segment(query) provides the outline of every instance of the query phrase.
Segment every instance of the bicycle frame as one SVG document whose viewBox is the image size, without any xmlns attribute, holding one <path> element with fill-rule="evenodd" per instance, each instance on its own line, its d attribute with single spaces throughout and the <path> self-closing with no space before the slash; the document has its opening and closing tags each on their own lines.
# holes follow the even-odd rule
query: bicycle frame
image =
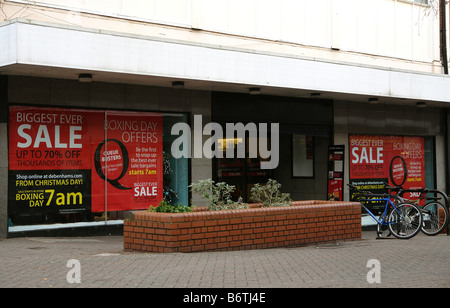
<svg viewBox="0 0 450 308">
<path fill-rule="evenodd" d="M 383 198 L 379 197 L 381 198 L 361 199 L 358 201 L 362 204 L 361 205 L 372 218 L 379 224 L 385 225 L 385 226 L 389 224 L 385 222 L 385 218 L 389 207 L 389 205 L 393 207 L 393 209 L 397 211 L 397 209 L 395 206 L 394 202 L 391 201 L 391 197 L 387 197 Z M 382 217 L 381 222 L 364 204 L 360 201 L 386 201 L 386 204 L 384 208 L 384 211 L 381 217 Z"/>
</svg>

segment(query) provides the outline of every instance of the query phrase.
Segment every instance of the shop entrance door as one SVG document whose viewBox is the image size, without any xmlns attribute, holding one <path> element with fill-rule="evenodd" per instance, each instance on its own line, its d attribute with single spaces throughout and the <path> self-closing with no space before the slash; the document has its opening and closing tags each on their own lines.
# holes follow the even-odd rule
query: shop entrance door
<svg viewBox="0 0 450 308">
<path fill-rule="evenodd" d="M 214 178 L 216 182 L 224 182 L 235 187 L 235 191 L 232 198 L 235 200 L 242 196 L 243 202 L 250 203 L 254 201 L 251 198 L 251 188 L 258 183 L 262 184 L 267 182 L 272 176 L 272 169 L 261 169 L 261 162 L 264 160 L 258 155 L 254 155 L 258 158 L 249 158 L 254 156 L 250 154 L 249 144 L 250 140 L 247 137 L 245 141 L 239 138 L 231 138 L 219 140 L 219 143 L 224 154 L 222 158 L 216 158 L 213 165 L 214 167 Z M 242 143 L 245 143 L 246 154 L 245 158 L 237 158 L 237 147 L 242 145 Z M 233 148 L 235 158 L 226 158 L 225 152 L 227 148 Z"/>
</svg>

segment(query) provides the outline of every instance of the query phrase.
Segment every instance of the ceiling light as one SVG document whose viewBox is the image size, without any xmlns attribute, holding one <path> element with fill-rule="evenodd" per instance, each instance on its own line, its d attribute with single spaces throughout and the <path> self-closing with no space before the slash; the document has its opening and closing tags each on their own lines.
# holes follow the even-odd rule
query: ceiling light
<svg viewBox="0 0 450 308">
<path fill-rule="evenodd" d="M 416 107 L 421 108 L 422 108 L 426 107 L 426 103 L 424 102 L 417 102 L 416 105 Z"/>
<path fill-rule="evenodd" d="M 85 83 L 89 83 L 92 82 L 92 74 L 82 73 L 84 74 L 79 74 L 78 78 L 79 82 Z"/>
<path fill-rule="evenodd" d="M 260 88 L 254 87 L 253 88 L 249 88 L 249 94 L 252 95 L 257 95 L 261 94 L 261 92 Z"/>
<path fill-rule="evenodd" d="M 184 82 L 180 81 L 176 81 L 172 82 L 172 88 L 177 89 L 183 89 L 184 87 Z"/>
</svg>

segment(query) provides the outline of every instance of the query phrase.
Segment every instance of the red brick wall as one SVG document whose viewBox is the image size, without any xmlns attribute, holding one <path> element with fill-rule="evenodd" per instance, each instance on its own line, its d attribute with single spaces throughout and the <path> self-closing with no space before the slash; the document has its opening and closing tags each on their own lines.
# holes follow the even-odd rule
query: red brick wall
<svg viewBox="0 0 450 308">
<path fill-rule="evenodd" d="M 295 203 L 292 207 L 256 208 L 228 211 L 209 211 L 199 210 L 189 213 L 157 213 L 144 211 L 131 213 L 130 217 L 124 220 L 124 250 L 129 251 L 170 252 L 187 252 L 256 249 L 307 245 L 313 243 L 361 239 L 361 209 L 359 203 L 339 202 L 304 201 Z"/>
</svg>

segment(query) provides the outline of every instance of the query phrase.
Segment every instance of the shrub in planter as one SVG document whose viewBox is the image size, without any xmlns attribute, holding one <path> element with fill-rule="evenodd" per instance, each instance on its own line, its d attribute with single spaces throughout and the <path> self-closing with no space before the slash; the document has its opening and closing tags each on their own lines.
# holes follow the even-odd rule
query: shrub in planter
<svg viewBox="0 0 450 308">
<path fill-rule="evenodd" d="M 289 193 L 283 193 L 280 191 L 281 185 L 277 181 L 273 179 L 269 179 L 267 183 L 263 185 L 257 184 L 254 185 L 251 190 L 251 199 L 255 202 L 259 203 L 263 203 L 264 208 L 265 207 L 286 206 L 290 206 L 292 201 L 291 197 Z"/>
<path fill-rule="evenodd" d="M 209 202 L 208 210 L 212 211 L 217 210 L 222 210 L 239 209 L 248 208 L 248 205 L 242 202 L 241 196 L 236 202 L 232 198 L 232 193 L 235 189 L 235 186 L 222 182 L 216 183 L 210 179 L 200 180 L 196 183 L 191 184 L 189 187 L 191 188 L 192 192 L 197 193 L 206 198 Z"/>
<path fill-rule="evenodd" d="M 163 199 L 157 207 L 151 207 L 147 210 L 151 212 L 171 213 L 177 213 L 192 212 L 192 210 L 190 207 L 179 204 L 173 205 L 168 202 L 164 200 Z"/>
</svg>

